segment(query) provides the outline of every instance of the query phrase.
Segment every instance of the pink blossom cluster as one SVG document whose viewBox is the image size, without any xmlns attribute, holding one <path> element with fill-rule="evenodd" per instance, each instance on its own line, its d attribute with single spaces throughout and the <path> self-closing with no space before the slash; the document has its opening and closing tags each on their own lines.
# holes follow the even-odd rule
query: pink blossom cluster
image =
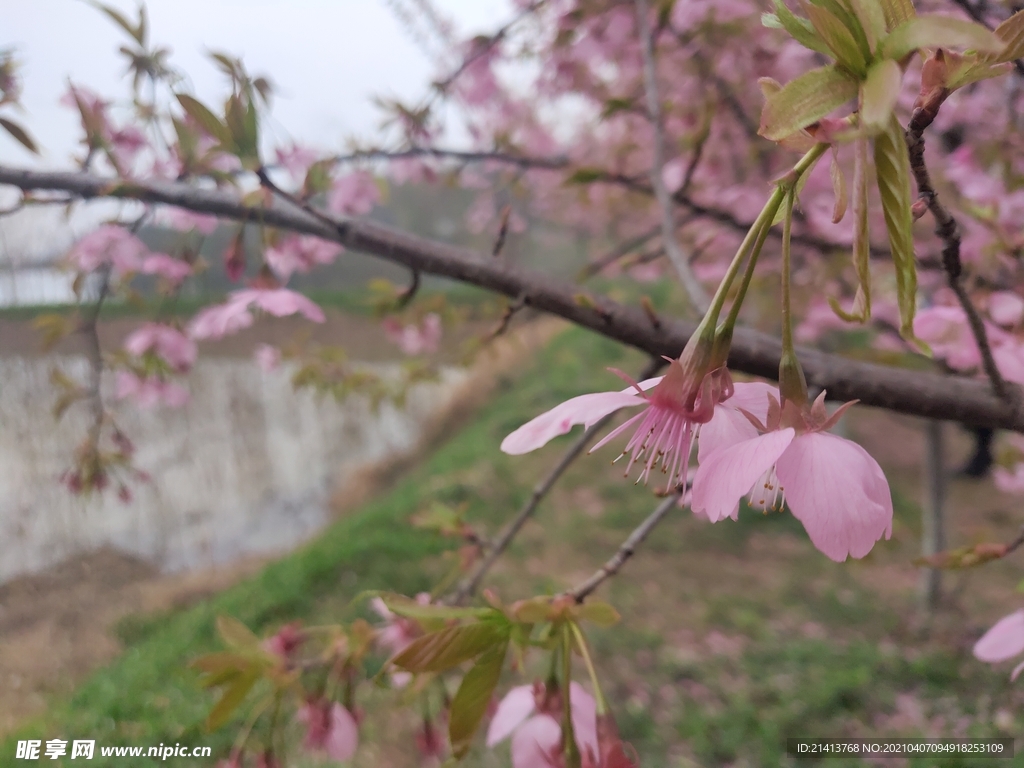
<svg viewBox="0 0 1024 768">
<path fill-rule="evenodd" d="M 425 315 L 419 323 L 402 324 L 397 318 L 390 317 L 385 319 L 382 325 L 388 339 L 398 346 L 404 354 L 412 356 L 435 353 L 438 349 L 442 335 L 442 322 L 439 314 L 431 312 Z"/>
<path fill-rule="evenodd" d="M 646 481 L 660 464 L 670 490 L 685 487 L 693 443 L 697 441 L 697 469 L 688 500 L 694 513 L 713 522 L 737 517 L 743 497 L 753 509 L 779 511 L 786 505 L 804 526 L 814 546 L 834 561 L 864 557 L 879 539 L 891 537 L 893 509 L 888 483 L 876 461 L 858 444 L 828 433 L 843 411 L 829 415 L 824 406 L 824 392 L 813 404 L 801 406 L 781 399 L 778 390 L 760 382 L 733 384 L 726 368 L 688 376 L 675 360 L 667 376 L 636 383 L 624 390 L 583 395 L 570 399 L 527 423 L 506 437 L 500 448 L 508 454 L 531 452 L 580 423 L 588 427 L 603 417 L 622 408 L 639 407 L 641 411 L 610 432 L 591 450 L 596 450 L 625 432 L 633 431 L 622 455 L 630 455 L 626 470 L 639 463 L 641 480 Z"/>
<path fill-rule="evenodd" d="M 323 310 L 308 298 L 296 292 L 283 288 L 250 288 L 231 292 L 224 303 L 201 310 L 192 320 L 187 330 L 191 338 L 198 340 L 222 338 L 252 325 L 255 319 L 252 309 L 258 309 L 277 317 L 299 314 L 314 322 L 321 323 L 325 321 Z"/>
<path fill-rule="evenodd" d="M 112 278 L 118 279 L 137 273 L 156 275 L 166 280 L 175 287 L 194 272 L 192 266 L 186 262 L 163 253 L 151 253 L 145 244 L 123 226 L 107 224 L 99 227 L 78 240 L 68 252 L 68 261 L 76 269 L 82 272 L 91 272 L 106 266 L 110 266 Z"/>
<path fill-rule="evenodd" d="M 265 249 L 264 257 L 266 262 L 280 279 L 286 282 L 294 272 L 307 273 L 317 265 L 331 264 L 343 249 L 339 244 L 308 235 L 285 235 L 274 245 Z"/>
<path fill-rule="evenodd" d="M 159 323 L 147 323 L 132 333 L 125 341 L 124 350 L 133 359 L 129 369 L 118 371 L 116 375 L 116 398 L 121 399 L 129 398 L 145 409 L 160 404 L 170 407 L 179 407 L 185 404 L 189 397 L 188 390 L 180 384 L 169 379 L 169 374 L 183 374 L 188 372 L 196 361 L 197 352 L 196 343 L 175 327 Z"/>
<path fill-rule="evenodd" d="M 131 124 L 115 127 L 109 113 L 110 102 L 105 100 L 90 90 L 81 86 L 69 85 L 68 91 L 61 97 L 60 104 L 79 110 L 90 144 L 106 150 L 111 164 L 119 175 L 132 176 L 137 159 L 149 146 L 149 142 L 142 130 Z"/>
</svg>

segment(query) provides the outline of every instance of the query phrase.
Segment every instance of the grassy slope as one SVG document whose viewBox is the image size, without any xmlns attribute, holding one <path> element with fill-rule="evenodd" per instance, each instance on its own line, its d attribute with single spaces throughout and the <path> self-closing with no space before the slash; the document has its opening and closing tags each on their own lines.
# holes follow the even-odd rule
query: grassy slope
<svg viewBox="0 0 1024 768">
<path fill-rule="evenodd" d="M 892 573 L 905 575 L 915 510 L 897 494 L 897 535 L 863 562 L 836 565 L 815 553 L 789 515 L 741 516 L 741 523 L 701 524 L 683 512 L 667 521 L 606 594 L 624 613 L 624 625 L 593 637 L 624 734 L 644 757 L 644 765 L 785 765 L 786 736 L 824 736 L 1005 735 L 992 724 L 1005 709 L 1019 733 L 1021 698 L 1004 677 L 971 660 L 957 634 L 919 644 L 907 619 L 907 595 L 890 586 Z M 467 505 L 467 516 L 492 531 L 513 512 L 535 480 L 561 453 L 558 445 L 525 457 L 506 457 L 496 449 L 501 437 L 534 413 L 572 394 L 617 385 L 594 361 L 635 371 L 642 359 L 588 334 L 574 330 L 557 339 L 513 387 L 510 381 L 475 420 L 386 493 L 330 528 L 314 543 L 272 565 L 259 576 L 201 604 L 171 615 L 133 622 L 125 631 L 129 645 L 120 660 L 94 674 L 69 701 L 55 703 L 45 718 L 29 725 L 0 749 L 0 766 L 14 754 L 13 739 L 61 736 L 135 745 L 182 742 L 226 749 L 234 731 L 206 734 L 197 727 L 210 703 L 184 665 L 190 658 L 215 647 L 211 627 L 217 614 L 234 615 L 261 633 L 288 621 L 326 622 L 346 614 L 349 599 L 363 589 L 386 588 L 413 594 L 440 574 L 444 541 L 404 525 L 409 516 L 434 500 Z M 578 462 L 539 512 L 543 525 L 530 524 L 491 580 L 507 600 L 574 582 L 601 562 L 652 506 L 651 497 L 607 468 L 608 450 Z M 364 734 L 387 745 L 407 741 L 409 720 L 389 712 L 388 699 L 372 694 Z M 371 749 L 358 760 L 360 765 L 395 765 Z M 478 753 L 467 762 L 493 766 L 498 758 Z M 972 761 L 926 761 L 912 765 L 972 765 Z M 830 759 L 828 766 L 863 764 Z"/>
</svg>

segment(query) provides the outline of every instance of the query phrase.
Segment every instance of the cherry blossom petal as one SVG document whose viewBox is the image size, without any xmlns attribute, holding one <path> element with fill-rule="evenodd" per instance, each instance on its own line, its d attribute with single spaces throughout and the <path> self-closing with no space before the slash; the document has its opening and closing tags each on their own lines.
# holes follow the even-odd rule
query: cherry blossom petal
<svg viewBox="0 0 1024 768">
<path fill-rule="evenodd" d="M 353 757 L 358 746 L 358 727 L 351 713 L 339 703 L 335 702 L 331 708 L 329 725 L 323 744 L 323 749 L 331 759 L 341 762 L 349 760 Z"/>
<path fill-rule="evenodd" d="M 511 755 L 513 768 L 560 768 L 561 764 L 560 746 L 561 738 L 561 727 L 555 719 L 547 715 L 537 715 L 529 719 L 516 730 L 512 738 Z"/>
<path fill-rule="evenodd" d="M 218 339 L 252 325 L 254 321 L 254 317 L 245 304 L 229 300 L 227 303 L 209 307 L 199 312 L 189 324 L 188 333 L 194 339 Z"/>
<path fill-rule="evenodd" d="M 577 396 L 536 417 L 511 433 L 503 440 L 500 447 L 503 452 L 513 455 L 520 455 L 540 448 L 555 437 L 568 433 L 575 424 L 583 424 L 588 427 L 606 415 L 622 408 L 646 404 L 646 400 L 636 394 L 635 390 L 631 388 L 620 392 L 607 392 L 593 393 Z"/>
<path fill-rule="evenodd" d="M 282 288 L 269 290 L 245 290 L 236 292 L 233 296 L 233 301 L 251 303 L 270 314 L 280 317 L 296 314 L 301 314 L 311 321 L 320 323 L 325 321 L 325 316 L 321 308 L 305 296 L 294 291 Z"/>
<path fill-rule="evenodd" d="M 577 744 L 581 753 L 585 754 L 588 747 L 592 749 L 594 754 L 598 754 L 596 703 L 594 699 L 579 683 L 572 681 L 570 685 L 570 697 L 572 724 Z"/>
<path fill-rule="evenodd" d="M 769 403 L 769 394 L 777 400 L 780 399 L 778 388 L 765 382 L 739 382 L 734 384 L 734 394 L 721 404 L 733 409 L 742 409 L 752 414 L 764 424 L 767 418 Z"/>
<path fill-rule="evenodd" d="M 1011 682 L 1016 680 L 1021 673 L 1024 672 L 1024 662 L 1021 662 L 1012 670 L 1010 678 Z"/>
<path fill-rule="evenodd" d="M 535 710 L 535 700 L 533 686 L 529 685 L 513 687 L 500 702 L 488 728 L 486 739 L 486 746 L 491 747 L 509 737 Z"/>
<path fill-rule="evenodd" d="M 794 440 L 795 431 L 791 428 L 769 433 L 712 453 L 699 467 L 694 478 L 692 497 L 692 508 L 696 513 L 704 515 L 712 522 L 717 522 L 728 517 L 737 518 L 740 499 L 750 492 L 756 481 L 770 469 Z"/>
<path fill-rule="evenodd" d="M 747 440 L 757 437 L 757 430 L 751 422 L 739 411 L 725 404 L 720 403 L 715 406 L 714 415 L 709 422 L 701 426 L 698 441 L 698 463 L 703 464 L 710 455 L 720 449 L 729 447 Z M 732 398 L 728 402 L 731 406 Z"/>
<path fill-rule="evenodd" d="M 841 562 L 849 556 L 860 558 L 866 555 L 883 535 L 887 538 L 891 535 L 892 507 L 888 484 L 874 459 L 858 444 L 831 434 L 821 433 L 807 433 L 796 438 L 776 463 L 777 477 L 792 514 L 802 522 L 814 546 L 833 560 Z"/>
<path fill-rule="evenodd" d="M 973 649 L 974 656 L 981 661 L 992 663 L 997 663 L 1014 657 L 1024 652 L 1024 610 L 1019 610 L 1002 618 L 994 625 L 978 640 Z"/>
<path fill-rule="evenodd" d="M 988 303 L 988 314 L 996 324 L 1003 326 L 1016 326 L 1024 316 L 1024 299 L 1011 291 L 998 291 L 990 295 Z"/>
</svg>

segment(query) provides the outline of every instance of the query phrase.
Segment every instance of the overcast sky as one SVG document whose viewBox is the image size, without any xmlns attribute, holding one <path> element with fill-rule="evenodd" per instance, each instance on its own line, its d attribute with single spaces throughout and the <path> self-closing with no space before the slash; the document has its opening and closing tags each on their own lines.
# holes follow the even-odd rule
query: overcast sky
<svg viewBox="0 0 1024 768">
<path fill-rule="evenodd" d="M 149 0 L 151 40 L 173 48 L 172 64 L 189 74 L 198 97 L 211 102 L 225 94 L 225 79 L 204 54 L 209 48 L 243 56 L 250 73 L 268 73 L 279 87 L 273 108 L 277 132 L 326 149 L 341 149 L 346 136 L 371 134 L 380 118 L 370 99 L 374 94 L 414 99 L 437 77 L 438 67 L 393 12 L 395 6 L 413 8 L 416 0 Z M 123 57 L 116 50 L 127 38 L 107 17 L 82 0 L 0 0 L 0 48 L 15 47 L 22 65 L 25 113 L 21 118 L 44 150 L 43 166 L 66 166 L 81 129 L 74 112 L 57 104 L 69 77 L 105 96 L 122 97 L 127 93 Z M 513 13 L 508 0 L 434 0 L 434 4 L 453 21 L 459 34 L 494 30 Z M 19 145 L 0 136 L 0 162 L 23 165 L 35 162 Z M 136 0 L 106 0 L 134 19 Z"/>
</svg>

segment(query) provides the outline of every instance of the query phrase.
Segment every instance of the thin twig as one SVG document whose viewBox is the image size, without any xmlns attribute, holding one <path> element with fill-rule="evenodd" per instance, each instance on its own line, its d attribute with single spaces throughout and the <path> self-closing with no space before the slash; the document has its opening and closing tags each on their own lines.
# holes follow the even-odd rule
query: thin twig
<svg viewBox="0 0 1024 768">
<path fill-rule="evenodd" d="M 676 240 L 673 203 L 664 183 L 663 176 L 665 143 L 653 40 L 649 23 L 649 10 L 647 0 L 635 0 L 637 22 L 644 62 L 645 87 L 649 117 L 653 133 L 652 161 L 650 180 L 660 211 L 664 246 L 669 259 L 675 268 L 697 314 L 704 314 L 709 304 L 708 297 L 691 268 L 689 262 Z"/>
<path fill-rule="evenodd" d="M 614 411 L 598 420 L 573 442 L 550 472 L 534 488 L 529 498 L 498 538 L 494 542 L 493 546 L 471 575 L 467 576 L 458 586 L 450 601 L 457 604 L 462 602 L 475 593 L 486 574 L 505 551 L 526 522 L 534 513 L 540 503 L 561 476 L 583 452 L 597 433 L 607 425 L 615 415 Z M 664 362 L 659 359 L 653 359 L 640 374 L 640 381 L 649 378 L 663 366 Z"/>
<path fill-rule="evenodd" d="M 981 357 L 983 368 L 991 383 L 994 392 L 1002 399 L 1016 405 L 1020 397 L 1006 382 L 996 364 L 982 318 L 963 284 L 960 251 L 961 239 L 958 225 L 955 219 L 940 201 L 931 181 L 924 154 L 925 144 L 923 133 L 935 116 L 935 110 L 916 108 L 907 129 L 906 136 L 911 169 L 917 182 L 919 199 L 925 202 L 936 223 L 935 234 L 943 241 L 942 262 L 948 284 L 955 294 L 966 316 Z"/>
<path fill-rule="evenodd" d="M 434 83 L 434 87 L 440 92 L 444 92 L 461 74 L 479 58 L 487 53 L 493 46 L 502 41 L 511 29 L 523 19 L 540 9 L 548 0 L 535 0 L 512 19 L 489 36 L 485 41 L 481 41 L 470 55 L 465 58 L 457 69 L 441 80 Z"/>
<path fill-rule="evenodd" d="M 636 549 L 671 510 L 678 507 L 680 493 L 673 493 L 666 497 L 655 509 L 630 535 L 620 546 L 616 553 L 589 578 L 571 590 L 567 594 L 575 599 L 580 604 L 604 582 L 618 573 L 627 560 L 632 557 Z"/>
</svg>

